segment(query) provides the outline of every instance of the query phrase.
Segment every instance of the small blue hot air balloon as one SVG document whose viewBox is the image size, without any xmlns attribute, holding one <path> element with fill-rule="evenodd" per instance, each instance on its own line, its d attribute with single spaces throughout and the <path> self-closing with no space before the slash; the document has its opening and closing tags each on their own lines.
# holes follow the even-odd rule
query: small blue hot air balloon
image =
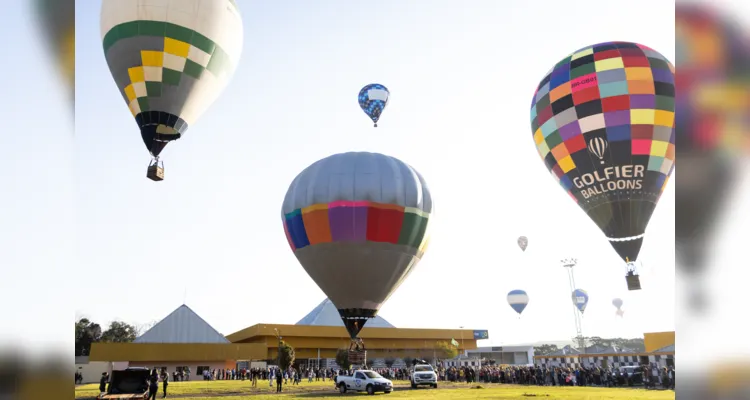
<svg viewBox="0 0 750 400">
<path fill-rule="evenodd" d="M 378 84 L 368 84 L 359 91 L 358 100 L 359 104 L 362 109 L 374 123 L 374 126 L 377 127 L 377 123 L 383 111 L 387 105 L 390 97 L 390 93 L 384 85 Z"/>
<path fill-rule="evenodd" d="M 513 309 L 520 315 L 529 303 L 529 297 L 524 290 L 513 290 L 508 293 L 507 298 L 508 302 Z"/>
<path fill-rule="evenodd" d="M 575 289 L 572 293 L 572 300 L 574 304 L 583 315 L 583 311 L 584 312 L 588 302 L 589 301 L 589 297 L 586 291 L 581 289 Z"/>
</svg>

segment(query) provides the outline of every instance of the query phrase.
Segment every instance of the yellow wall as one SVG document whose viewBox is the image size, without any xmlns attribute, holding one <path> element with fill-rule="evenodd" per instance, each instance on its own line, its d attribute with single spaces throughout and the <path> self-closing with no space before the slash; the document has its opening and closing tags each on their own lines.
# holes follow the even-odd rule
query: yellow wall
<svg viewBox="0 0 750 400">
<path fill-rule="evenodd" d="M 644 343 L 646 352 L 653 352 L 661 348 L 675 344 L 675 331 L 665 332 L 644 333 Z"/>
<path fill-rule="evenodd" d="M 297 337 L 330 338 L 349 340 L 349 335 L 344 327 L 308 326 L 298 325 L 258 324 L 227 336 L 228 340 L 235 343 L 250 341 L 258 337 L 275 337 L 277 329 L 283 338 Z M 476 348 L 472 330 L 450 329 L 412 329 L 390 328 L 370 328 L 366 327 L 360 332 L 359 337 L 366 341 L 370 339 L 388 339 L 449 340 L 454 339 L 458 341 L 473 342 Z"/>
<path fill-rule="evenodd" d="M 150 343 L 92 343 L 90 361 L 130 361 L 134 362 L 145 361 L 183 361 L 188 360 L 197 361 L 254 360 L 267 359 L 267 347 L 263 344 L 172 344 Z"/>
</svg>

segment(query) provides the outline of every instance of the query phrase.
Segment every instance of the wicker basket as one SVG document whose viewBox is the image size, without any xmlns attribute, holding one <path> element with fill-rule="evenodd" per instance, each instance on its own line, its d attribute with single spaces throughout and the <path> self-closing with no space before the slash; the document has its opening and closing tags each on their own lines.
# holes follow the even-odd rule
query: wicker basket
<svg viewBox="0 0 750 400">
<path fill-rule="evenodd" d="M 147 172 L 147 177 L 152 180 L 155 181 L 162 181 L 164 178 L 164 169 L 161 167 L 157 165 L 152 165 L 148 167 Z"/>
<path fill-rule="evenodd" d="M 349 350 L 348 355 L 348 359 L 350 364 L 353 365 L 365 365 L 366 363 L 366 350 Z"/>
<path fill-rule="evenodd" d="M 641 286 L 640 282 L 639 275 L 633 273 L 629 273 L 626 277 L 627 286 L 629 291 L 640 290 L 641 290 Z"/>
</svg>

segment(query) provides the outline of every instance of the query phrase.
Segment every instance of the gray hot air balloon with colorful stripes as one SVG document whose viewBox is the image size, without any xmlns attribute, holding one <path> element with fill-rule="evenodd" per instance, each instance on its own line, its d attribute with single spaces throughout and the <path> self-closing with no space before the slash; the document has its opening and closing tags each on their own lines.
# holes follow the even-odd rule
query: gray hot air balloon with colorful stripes
<svg viewBox="0 0 750 400">
<path fill-rule="evenodd" d="M 337 308 L 352 339 L 356 337 L 368 319 L 375 317 L 383 304 L 414 269 L 426 250 L 434 207 L 432 196 L 423 177 L 412 167 L 396 158 L 377 153 L 349 152 L 330 156 L 314 163 L 302 171 L 292 182 L 283 201 L 281 216 L 288 243 L 303 268 Z"/>
</svg>

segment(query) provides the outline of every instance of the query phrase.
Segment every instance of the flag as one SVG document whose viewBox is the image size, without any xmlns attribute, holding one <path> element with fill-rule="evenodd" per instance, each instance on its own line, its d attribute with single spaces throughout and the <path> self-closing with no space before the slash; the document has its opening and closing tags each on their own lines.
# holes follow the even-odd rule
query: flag
<svg viewBox="0 0 750 400">
<path fill-rule="evenodd" d="M 452 337 L 451 342 L 451 344 L 456 347 L 459 347 L 459 343 L 454 339 Z"/>
</svg>

